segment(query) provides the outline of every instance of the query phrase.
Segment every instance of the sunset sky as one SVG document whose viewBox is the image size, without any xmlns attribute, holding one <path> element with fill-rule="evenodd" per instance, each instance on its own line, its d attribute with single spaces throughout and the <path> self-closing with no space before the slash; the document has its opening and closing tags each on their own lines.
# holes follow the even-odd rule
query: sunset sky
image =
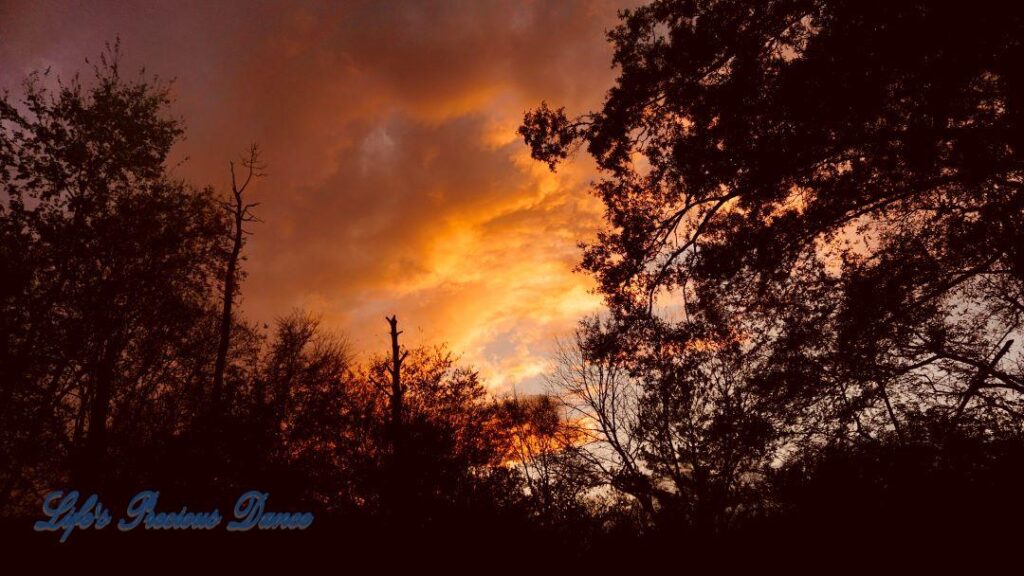
<svg viewBox="0 0 1024 576">
<path fill-rule="evenodd" d="M 174 79 L 175 111 L 186 123 L 187 139 L 176 151 L 176 159 L 189 158 L 174 171 L 195 185 L 211 184 L 223 192 L 228 183 L 227 163 L 255 141 L 263 148 L 269 176 L 252 191 L 264 224 L 254 224 L 241 306 L 247 318 L 264 323 L 299 307 L 321 315 L 327 325 L 347 335 L 360 354 L 386 350 L 386 314 L 397 313 L 408 345 L 446 343 L 483 374 L 494 391 L 538 391 L 556 337 L 569 334 L 578 318 L 599 308 L 588 278 L 571 270 L 580 257 L 575 244 L 592 236 L 600 223 L 600 204 L 586 191 L 595 174 L 583 155 L 554 175 L 533 160 L 515 132 L 524 112 L 544 99 L 575 111 L 597 108 L 614 75 L 605 35 L 623 1 L 449 2 L 64 2 L 0 0 L 0 86 L 15 92 L 28 71 L 47 68 L 64 77 L 87 69 L 85 58 L 98 56 L 106 42 L 120 36 L 126 66 Z"/>
</svg>

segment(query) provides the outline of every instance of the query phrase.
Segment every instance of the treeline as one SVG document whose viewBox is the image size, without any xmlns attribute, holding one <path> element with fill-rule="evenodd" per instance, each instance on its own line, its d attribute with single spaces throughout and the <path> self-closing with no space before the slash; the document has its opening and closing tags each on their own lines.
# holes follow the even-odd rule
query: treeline
<svg viewBox="0 0 1024 576">
<path fill-rule="evenodd" d="M 0 105 L 0 180 L 5 198 L 0 210 L 2 301 L 0 379 L 3 465 L 0 493 L 6 513 L 37 510 L 40 493 L 59 485 L 130 492 L 144 485 L 216 496 L 261 481 L 274 483 L 266 489 L 325 510 L 379 506 L 383 454 L 388 448 L 390 367 L 384 359 L 356 363 L 343 338 L 321 328 L 316 319 L 297 311 L 268 328 L 252 325 L 230 310 L 240 291 L 242 250 L 255 207 L 242 199 L 247 181 L 261 175 L 256 148 L 242 161 L 232 195 L 190 186 L 169 174 L 166 155 L 183 134 L 182 124 L 170 116 L 167 86 L 145 77 L 124 77 L 114 49 L 106 54 L 87 81 L 56 81 L 42 73 L 29 77 L 19 98 L 6 98 Z M 487 400 L 476 373 L 457 367 L 451 354 L 442 349 L 403 349 L 404 433 L 410 437 L 409 459 L 419 458 L 420 442 L 431 446 L 420 477 L 412 477 L 402 488 L 417 491 L 417 479 L 439 483 L 422 489 L 457 500 L 456 490 L 439 488 L 500 459 L 498 405 Z"/>
<path fill-rule="evenodd" d="M 164 507 L 228 510 L 239 495 L 255 488 L 269 493 L 274 510 L 314 511 L 318 530 L 484 534 L 496 529 L 511 537 L 568 531 L 563 522 L 571 517 L 579 529 L 588 511 L 579 494 L 594 485 L 588 479 L 553 481 L 564 421 L 558 404 L 543 398 L 496 398 L 488 394 L 476 371 L 461 366 L 446 347 L 407 347 L 401 341 L 397 318 L 391 317 L 392 349 L 362 361 L 353 356 L 344 337 L 323 328 L 317 318 L 300 311 L 283 316 L 270 327 L 248 323 L 236 308 L 244 280 L 245 242 L 261 218 L 248 190 L 263 176 L 264 165 L 256 146 L 230 165 L 231 191 L 195 187 L 172 176 L 166 157 L 185 132 L 180 121 L 171 116 L 168 86 L 144 75 L 124 75 L 116 44 L 104 53 L 88 78 L 56 79 L 43 72 L 28 77 L 20 94 L 0 100 L 0 264 L 0 338 L 0 513 L 24 533 L 25 519 L 39 516 L 43 494 L 57 489 L 99 494 L 106 505 L 120 510 L 139 489 L 159 490 Z M 573 483 L 572 499 L 558 491 Z"/>
<path fill-rule="evenodd" d="M 794 0 L 755 3 L 672 0 L 630 10 L 610 35 L 619 75 L 601 110 L 572 117 L 545 104 L 527 114 L 520 132 L 536 157 L 554 168 L 584 146 L 603 174 L 594 191 L 605 204 L 606 227 L 584 251 L 581 268 L 596 278 L 608 313 L 583 322 L 560 350 L 548 395 L 496 399 L 444 349 L 404 348 L 392 317 L 393 350 L 361 363 L 352 358 L 344 341 L 299 312 L 266 329 L 248 324 L 232 307 L 240 285 L 244 239 L 258 207 L 246 202 L 246 183 L 262 171 L 255 148 L 233 172 L 233 194 L 194 188 L 169 176 L 165 160 L 183 127 L 167 115 L 167 88 L 144 78 L 125 79 L 115 60 L 102 60 L 90 82 L 72 81 L 47 90 L 45 76 L 30 77 L 21 98 L 0 103 L 2 302 L 0 366 L 0 506 L 9 515 L 32 513 L 42 493 L 60 483 L 125 495 L 150 485 L 191 503 L 233 497 L 257 484 L 295 510 L 306 506 L 342 523 L 420 534 L 518 537 L 566 554 L 608 559 L 651 549 L 663 556 L 687 545 L 687 562 L 721 559 L 719 543 L 757 543 L 772 549 L 871 542 L 871 552 L 928 542 L 1009 539 L 1024 507 L 1024 356 L 1020 352 L 1024 314 L 1024 66 L 1024 18 L 1013 6 L 981 2 L 968 12 L 939 3 Z"/>
</svg>

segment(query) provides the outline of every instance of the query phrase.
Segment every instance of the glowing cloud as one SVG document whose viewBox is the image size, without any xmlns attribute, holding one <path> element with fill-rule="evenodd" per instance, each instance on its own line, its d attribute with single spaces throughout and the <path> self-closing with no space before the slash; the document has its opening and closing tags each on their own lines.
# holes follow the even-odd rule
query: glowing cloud
<svg viewBox="0 0 1024 576">
<path fill-rule="evenodd" d="M 86 67 L 82 55 L 99 53 L 104 43 L 120 35 L 128 69 L 140 64 L 166 77 L 176 77 L 177 113 L 187 122 L 188 139 L 176 153 L 187 160 L 177 171 L 191 182 L 225 187 L 227 162 L 253 140 L 263 147 L 270 175 L 256 190 L 263 220 L 249 246 L 243 308 L 248 317 L 265 322 L 298 306 L 323 315 L 327 325 L 347 332 L 361 353 L 385 348 L 385 314 L 397 313 L 409 345 L 447 341 L 469 364 L 479 367 L 495 389 L 532 388 L 546 367 L 554 336 L 568 332 L 581 316 L 598 308 L 588 277 L 571 272 L 579 257 L 576 243 L 591 236 L 600 221 L 600 206 L 586 191 L 594 172 L 582 164 L 554 174 L 531 160 L 514 132 L 523 112 L 545 98 L 580 110 L 592 108 L 612 79 L 604 31 L 613 24 L 618 4 L 609 2 L 486 2 L 200 3 L 102 2 L 67 5 L 14 1 L 0 10 L 0 85 L 14 88 L 26 71 L 46 65 L 64 76 Z"/>
</svg>

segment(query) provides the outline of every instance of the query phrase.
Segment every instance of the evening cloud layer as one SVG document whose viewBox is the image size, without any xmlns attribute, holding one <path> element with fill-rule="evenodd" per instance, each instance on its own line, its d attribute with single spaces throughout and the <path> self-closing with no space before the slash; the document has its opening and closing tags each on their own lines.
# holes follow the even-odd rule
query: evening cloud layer
<svg viewBox="0 0 1024 576">
<path fill-rule="evenodd" d="M 584 161 L 553 174 L 531 159 L 515 132 L 523 112 L 543 99 L 577 110 L 595 108 L 613 76 L 604 30 L 613 25 L 618 4 L 606 2 L 351 2 L 337 3 L 165 2 L 0 2 L 0 86 L 14 89 L 28 71 L 47 67 L 64 76 L 85 68 L 84 58 L 97 55 L 107 41 L 120 36 L 126 64 L 174 79 L 175 112 L 187 122 L 187 139 L 175 153 L 186 160 L 175 171 L 197 185 L 227 186 L 227 162 L 254 140 L 262 146 L 270 175 L 254 191 L 263 220 L 249 246 L 243 305 L 247 317 L 264 322 L 300 307 L 322 315 L 326 324 L 346 333 L 361 353 L 385 347 L 385 314 L 398 313 L 410 345 L 446 342 L 470 364 L 480 369 L 494 389 L 535 388 L 556 336 L 570 332 L 576 320 L 599 306 L 587 277 L 571 271 L 579 256 L 576 243 L 591 237 L 600 222 L 600 205 L 586 190 L 594 174 Z"/>
</svg>

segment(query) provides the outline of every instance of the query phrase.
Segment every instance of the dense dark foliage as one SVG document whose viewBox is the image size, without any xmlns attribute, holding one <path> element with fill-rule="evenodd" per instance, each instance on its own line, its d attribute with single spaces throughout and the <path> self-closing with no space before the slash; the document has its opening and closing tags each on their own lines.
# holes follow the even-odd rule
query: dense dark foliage
<svg viewBox="0 0 1024 576">
<path fill-rule="evenodd" d="M 195 190 L 168 177 L 164 164 L 169 149 L 182 134 L 179 124 L 162 113 L 168 102 L 166 88 L 143 80 L 123 80 L 116 62 L 103 59 L 89 88 L 76 79 L 50 90 L 51 79 L 41 74 L 28 79 L 21 102 L 0 102 L 0 179 L 5 201 L 0 211 L 3 256 L 0 373 L 0 422 L 3 428 L 0 500 L 39 489 L 37 482 L 51 482 L 68 474 L 90 485 L 123 446 L 112 446 L 111 436 L 146 437 L 154 420 L 174 429 L 177 416 L 166 401 L 195 380 L 199 367 L 190 361 L 188 351 L 207 334 L 205 320 L 219 258 L 222 221 L 210 190 Z M 177 391 L 166 383 L 182 383 Z"/>
<path fill-rule="evenodd" d="M 750 2 L 657 1 L 622 15 L 622 24 L 610 33 L 620 74 L 601 110 L 575 117 L 545 104 L 526 115 L 521 132 L 534 157 L 555 167 L 584 145 L 605 177 L 594 188 L 605 204 L 607 227 L 585 251 L 582 268 L 595 276 L 611 312 L 611 322 L 585 324 L 575 359 L 581 370 L 604 374 L 584 386 L 569 378 L 571 397 L 590 414 L 631 413 L 630 429 L 609 430 L 608 418 L 596 418 L 595 439 L 614 455 L 609 483 L 619 482 L 663 529 L 713 533 L 781 513 L 805 517 L 811 527 L 872 516 L 908 523 L 924 506 L 968 507 L 969 494 L 1000 488 L 1005 509 L 1020 509 L 1021 497 L 1008 488 L 1022 464 L 1016 451 L 1021 430 L 1024 381 L 1020 339 L 1024 309 L 1024 172 L 1021 157 L 1024 84 L 1024 13 L 1012 3 L 856 2 L 813 0 Z M 630 403 L 608 403 L 592 391 L 630 389 Z M 950 483 L 948 491 L 923 489 L 930 482 Z M 964 531 L 951 516 L 942 529 Z"/>
</svg>

